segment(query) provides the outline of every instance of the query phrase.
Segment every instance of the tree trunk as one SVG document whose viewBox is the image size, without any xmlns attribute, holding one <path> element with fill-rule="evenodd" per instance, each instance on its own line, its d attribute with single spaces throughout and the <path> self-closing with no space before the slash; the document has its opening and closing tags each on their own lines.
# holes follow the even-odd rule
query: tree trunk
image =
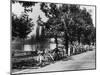
<svg viewBox="0 0 100 75">
<path fill-rule="evenodd" d="M 65 37 L 64 36 L 65 40 L 65 44 L 66 54 L 68 54 L 68 49 L 69 39 L 68 34 L 68 30 L 67 26 L 69 25 L 69 21 L 66 19 L 68 19 L 68 15 L 70 15 L 65 13 L 63 16 L 62 21 L 64 25 L 64 29 Z"/>
<path fill-rule="evenodd" d="M 80 34 L 78 34 L 78 41 L 80 45 Z"/>
<path fill-rule="evenodd" d="M 55 37 L 56 48 L 58 49 L 58 45 L 57 34 Z"/>
<path fill-rule="evenodd" d="M 69 45 L 68 40 L 68 36 L 66 32 L 65 35 L 65 44 L 66 54 L 68 54 L 68 43 Z"/>
</svg>

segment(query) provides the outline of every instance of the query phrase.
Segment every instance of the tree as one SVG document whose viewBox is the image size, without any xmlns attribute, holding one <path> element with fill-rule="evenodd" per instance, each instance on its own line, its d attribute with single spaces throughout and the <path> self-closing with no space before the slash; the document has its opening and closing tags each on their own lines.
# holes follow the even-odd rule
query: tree
<svg viewBox="0 0 100 75">
<path fill-rule="evenodd" d="M 80 10 L 79 15 L 73 18 L 76 24 L 77 23 L 78 24 L 77 31 L 78 37 L 77 35 L 79 44 L 81 42 L 80 38 L 81 40 L 81 35 L 85 35 L 84 32 L 87 32 L 87 27 L 93 27 L 92 19 L 90 13 L 86 11 L 88 10 L 84 9 L 82 10 Z M 88 29 L 88 31 L 89 31 L 89 30 Z M 90 32 L 91 32 L 91 31 L 90 30 Z"/>
<path fill-rule="evenodd" d="M 16 18 L 13 14 L 12 19 L 12 37 L 19 37 L 19 38 L 23 40 L 21 41 L 25 41 L 24 40 L 31 31 L 31 28 L 33 25 L 31 22 L 32 19 L 28 18 L 28 15 L 24 14 L 22 14 L 22 15 L 19 19 L 16 15 Z M 24 44 L 25 43 L 23 43 L 23 44 Z"/>
<path fill-rule="evenodd" d="M 49 4 L 49 7 L 46 3 L 42 3 L 41 5 L 41 9 L 49 19 L 45 24 L 46 32 L 47 34 L 45 35 L 48 35 L 50 37 L 54 37 L 55 39 L 56 47 L 58 50 L 58 42 L 57 38 L 60 37 L 64 36 L 63 35 L 62 33 L 64 28 L 63 23 L 61 21 L 60 16 L 61 14 L 56 4 L 52 3 Z"/>
<path fill-rule="evenodd" d="M 86 32 L 86 28 L 89 26 L 92 27 L 93 25 L 90 13 L 86 11 L 88 10 L 84 9 L 80 9 L 80 6 L 79 5 L 63 4 L 58 9 L 57 4 L 51 3 L 49 5 L 46 3 L 42 3 L 41 5 L 41 9 L 49 19 L 47 22 L 47 24 L 45 25 L 48 30 L 48 31 L 52 32 L 53 31 L 55 32 L 53 33 L 58 32 L 59 23 L 61 25 L 61 29 L 62 28 L 65 35 L 64 37 L 65 39 L 65 43 L 66 53 L 68 52 L 67 49 L 68 51 L 68 46 L 69 42 L 71 42 L 77 40 L 78 40 L 80 44 L 81 41 L 79 40 L 82 38 L 82 34 L 84 37 L 84 32 Z M 50 28 L 51 30 L 53 26 L 54 30 L 50 31 Z"/>
<path fill-rule="evenodd" d="M 27 13 L 30 11 L 32 12 L 32 8 L 30 9 L 29 7 L 35 6 L 35 5 L 37 2 L 24 1 L 20 1 L 12 0 L 13 5 L 14 3 L 18 3 L 22 5 L 23 8 L 24 6 L 24 13 L 26 14 L 22 14 L 20 18 L 15 17 L 17 18 L 15 20 L 13 16 L 11 17 L 13 17 L 12 20 L 13 18 L 12 23 L 13 27 L 12 25 L 13 32 L 12 30 L 12 36 L 18 37 L 22 39 L 24 41 L 24 40 L 31 31 L 32 26 L 35 25 L 31 22 L 32 20 L 32 19 L 28 17 Z M 24 42 L 23 43 L 24 46 Z"/>
<path fill-rule="evenodd" d="M 53 28 L 52 32 L 53 30 L 55 34 L 56 34 L 56 31 L 57 33 L 61 30 L 62 32 L 63 30 L 65 37 L 64 35 L 65 41 L 65 46 L 66 50 L 68 50 L 68 45 L 69 39 L 70 37 L 69 32 L 72 32 L 70 31 L 69 30 L 72 20 L 72 17 L 76 14 L 74 13 L 78 13 L 76 12 L 75 12 L 71 9 L 70 8 L 72 7 L 69 7 L 73 5 L 67 5 L 63 4 L 59 9 L 57 6 L 57 4 L 55 4 L 51 3 L 49 7 L 45 4 L 47 3 L 43 3 L 42 5 L 41 3 L 41 9 L 49 19 L 47 22 L 46 28 L 51 28 L 48 30 L 52 29 L 53 26 Z M 75 8 L 75 4 L 74 6 L 74 10 L 77 10 Z M 55 41 L 56 39 L 57 38 L 56 35 L 55 36 L 56 38 L 55 37 Z M 56 43 L 57 45 L 57 40 Z M 68 51 L 65 52 L 67 53 Z M 73 12 L 74 14 L 72 14 Z M 60 30 L 58 29 L 60 28 Z"/>
<path fill-rule="evenodd" d="M 85 39 L 84 37 L 83 42 L 83 43 L 91 45 L 89 44 L 93 43 L 93 45 L 96 41 L 96 28 L 92 26 L 88 26 L 85 31 L 84 34 Z"/>
</svg>

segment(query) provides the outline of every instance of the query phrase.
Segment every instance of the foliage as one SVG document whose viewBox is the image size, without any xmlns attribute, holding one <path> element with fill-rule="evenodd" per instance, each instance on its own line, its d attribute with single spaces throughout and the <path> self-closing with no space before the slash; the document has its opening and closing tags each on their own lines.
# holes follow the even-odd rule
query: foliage
<svg viewBox="0 0 100 75">
<path fill-rule="evenodd" d="M 31 28 L 33 25 L 31 22 L 32 19 L 28 18 L 28 15 L 23 14 L 20 18 L 16 17 L 18 16 L 12 15 L 12 36 L 14 37 L 18 37 L 22 39 L 26 38 L 29 33 L 31 32 Z"/>
<path fill-rule="evenodd" d="M 91 16 L 89 12 L 85 9 L 80 9 L 80 6 L 79 5 L 63 4 L 59 7 L 57 7 L 57 4 L 51 3 L 49 4 L 45 3 L 41 3 L 41 9 L 49 19 L 47 22 L 47 23 L 44 24 L 46 28 L 46 32 L 44 32 L 50 36 L 54 35 L 53 36 L 55 37 L 59 32 L 63 31 L 65 35 L 64 34 L 65 42 L 66 50 L 68 47 L 68 42 L 77 41 L 77 39 L 79 43 L 83 41 L 84 42 L 87 44 L 88 44 L 93 40 L 89 40 L 90 38 L 93 39 L 89 36 L 93 36 L 91 35 L 95 36 L 93 32 L 92 31 L 93 27 L 94 29 Z"/>
<path fill-rule="evenodd" d="M 23 7 L 29 7 L 33 6 L 38 2 L 35 2 L 23 1 L 12 0 L 12 3 L 20 2 L 18 3 L 22 4 Z"/>
</svg>

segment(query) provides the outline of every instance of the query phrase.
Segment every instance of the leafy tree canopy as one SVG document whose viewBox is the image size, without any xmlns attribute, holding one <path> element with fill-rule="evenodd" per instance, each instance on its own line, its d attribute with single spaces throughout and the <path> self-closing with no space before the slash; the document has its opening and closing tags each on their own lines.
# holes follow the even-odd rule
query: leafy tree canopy
<svg viewBox="0 0 100 75">
<path fill-rule="evenodd" d="M 14 37 L 18 37 L 23 39 L 27 37 L 27 35 L 31 32 L 31 28 L 33 25 L 31 22 L 32 19 L 28 18 L 28 15 L 23 14 L 19 19 L 16 15 L 12 15 L 12 36 Z"/>
</svg>

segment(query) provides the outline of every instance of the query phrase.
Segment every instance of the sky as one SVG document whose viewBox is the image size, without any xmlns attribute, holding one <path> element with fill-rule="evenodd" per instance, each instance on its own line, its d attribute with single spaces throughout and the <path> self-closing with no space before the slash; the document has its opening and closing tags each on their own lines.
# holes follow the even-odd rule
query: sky
<svg viewBox="0 0 100 75">
<path fill-rule="evenodd" d="M 36 22 L 38 18 L 39 14 L 42 19 L 42 21 L 46 22 L 48 19 L 45 15 L 40 9 L 40 3 L 36 3 L 35 6 L 29 7 L 32 8 L 33 11 L 31 12 L 26 13 L 30 16 L 28 17 L 34 19 L 32 20 L 34 24 L 35 24 L 34 29 L 28 36 L 30 36 L 34 34 L 35 36 L 36 34 L 37 22 Z M 13 5 L 12 3 L 12 13 L 16 14 L 19 18 L 23 12 L 24 14 L 24 7 L 22 7 L 22 5 L 18 3 L 14 3 Z M 87 10 L 91 15 L 93 22 L 93 23 L 95 27 L 95 7 L 91 6 L 80 6 L 81 9 L 86 8 Z"/>
</svg>

